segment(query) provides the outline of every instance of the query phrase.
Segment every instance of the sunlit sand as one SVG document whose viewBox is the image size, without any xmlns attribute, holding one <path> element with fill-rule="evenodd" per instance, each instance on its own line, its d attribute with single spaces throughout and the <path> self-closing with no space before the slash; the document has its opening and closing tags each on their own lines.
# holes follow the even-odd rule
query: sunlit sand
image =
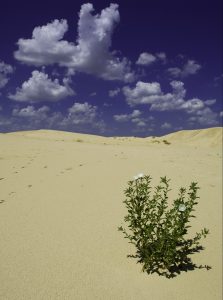
<svg viewBox="0 0 223 300">
<path fill-rule="evenodd" d="M 0 134 L 0 289 L 0 300 L 41 299 L 115 299 L 140 299 L 219 300 L 222 296 L 222 128 L 211 128 L 201 130 L 181 131 L 162 137 L 137 138 L 131 137 L 105 137 L 47 130 L 28 131 L 5 134 Z M 125 257 L 130 253 L 134 253 L 134 249 L 117 229 L 127 212 L 123 203 L 124 193 L 128 181 L 140 172 L 152 176 L 154 185 L 158 183 L 160 176 L 166 176 L 171 179 L 172 196 L 176 195 L 180 187 L 188 187 L 191 181 L 196 181 L 201 188 L 199 192 L 200 199 L 195 212 L 196 217 L 191 221 L 193 233 L 204 227 L 210 229 L 210 235 L 200 242 L 206 249 L 192 256 L 192 261 L 198 265 L 210 265 L 212 270 L 198 269 L 180 273 L 177 277 L 170 279 L 154 274 L 150 275 L 141 272 L 141 267 L 135 260 Z"/>
</svg>

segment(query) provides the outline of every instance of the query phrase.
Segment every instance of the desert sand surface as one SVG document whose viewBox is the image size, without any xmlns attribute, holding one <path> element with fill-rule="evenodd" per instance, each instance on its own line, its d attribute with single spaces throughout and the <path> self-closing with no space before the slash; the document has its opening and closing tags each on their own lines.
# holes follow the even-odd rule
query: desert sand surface
<svg viewBox="0 0 223 300">
<path fill-rule="evenodd" d="M 46 130 L 29 131 L 0 134 L 0 299 L 4 300 L 97 299 L 131 300 L 139 299 L 164 300 L 217 300 L 222 299 L 222 128 L 211 128 L 201 130 L 181 131 L 162 137 L 137 138 L 131 137 L 103 137 L 66 132 Z M 196 218 L 191 219 L 192 233 L 206 227 L 211 232 L 201 243 L 206 249 L 191 256 L 193 263 L 212 266 L 212 270 L 198 269 L 182 272 L 174 278 L 168 279 L 155 273 L 150 275 L 141 271 L 142 266 L 126 256 L 130 253 L 134 254 L 134 249 L 116 228 L 124 224 L 123 219 L 127 212 L 123 202 L 127 182 L 140 172 L 153 177 L 153 186 L 158 183 L 160 176 L 166 176 L 171 179 L 171 196 L 177 195 L 179 187 L 188 187 L 192 181 L 196 181 L 201 188 L 199 192 L 200 199 L 195 212 Z"/>
</svg>

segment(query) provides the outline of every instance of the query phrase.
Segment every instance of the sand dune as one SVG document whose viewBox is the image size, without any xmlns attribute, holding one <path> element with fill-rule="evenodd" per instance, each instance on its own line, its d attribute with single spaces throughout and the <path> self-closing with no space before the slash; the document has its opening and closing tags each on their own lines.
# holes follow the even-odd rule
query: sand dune
<svg viewBox="0 0 223 300">
<path fill-rule="evenodd" d="M 202 142 L 204 147 L 204 145 L 209 146 L 217 146 L 222 145 L 223 132 L 223 128 L 221 127 L 218 127 L 214 128 L 196 130 L 185 130 L 172 133 L 162 137 L 170 141 L 174 141 L 178 142 L 183 141 L 189 143 L 193 143 Z"/>
<path fill-rule="evenodd" d="M 57 131 L 43 130 L 0 134 L 0 283 L 0 299 L 6 300 L 35 299 L 88 299 L 115 299 L 142 299 L 217 300 L 222 299 L 222 127 L 208 129 L 176 132 L 162 137 L 137 138 L 131 137 L 104 137 Z M 181 185 L 186 187 L 193 181 L 197 181 L 200 187 L 200 200 L 196 210 L 196 218 L 192 220 L 192 232 L 198 231 L 205 226 L 210 229 L 210 235 L 202 243 L 206 250 L 191 256 L 196 265 L 205 264 L 212 266 L 211 270 L 197 269 L 182 273 L 173 279 L 167 279 L 156 274 L 150 275 L 141 272 L 141 266 L 133 259 L 127 259 L 126 255 L 135 251 L 117 230 L 117 226 L 121 225 L 126 211 L 123 203 L 124 197 L 123 191 L 133 176 L 141 172 L 153 176 L 153 184 L 157 184 L 159 177 L 165 175 L 171 179 L 172 196 L 176 195 Z M 171 144 L 166 144 L 162 140 L 166 140 Z"/>
<path fill-rule="evenodd" d="M 158 137 L 148 137 L 144 138 L 130 137 L 105 137 L 94 135 L 77 133 L 51 130 L 22 131 L 9 133 L 6 135 L 11 135 L 27 137 L 36 139 L 40 139 L 60 141 L 69 141 L 74 142 L 76 141 L 80 142 L 117 144 L 128 144 L 134 142 L 134 144 L 144 144 L 153 143 L 157 141 L 163 142 L 165 140 L 170 142 L 181 143 L 192 143 L 203 142 L 203 146 L 218 146 L 222 145 L 223 131 L 223 127 L 217 127 L 213 128 L 204 129 L 196 130 L 184 130 L 172 133 L 164 136 Z"/>
</svg>

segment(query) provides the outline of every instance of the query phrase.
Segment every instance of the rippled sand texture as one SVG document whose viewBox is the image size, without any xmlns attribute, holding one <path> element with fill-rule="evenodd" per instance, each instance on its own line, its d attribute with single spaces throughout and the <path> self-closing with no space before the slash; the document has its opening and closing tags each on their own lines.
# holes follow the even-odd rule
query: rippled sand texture
<svg viewBox="0 0 223 300">
<path fill-rule="evenodd" d="M 0 299 L 7 300 L 75 299 L 130 300 L 142 299 L 217 300 L 222 299 L 222 162 L 222 127 L 202 130 L 182 131 L 159 138 L 109 138 L 64 132 L 46 130 L 0 134 Z M 212 266 L 212 270 L 200 269 L 184 272 L 171 280 L 156 274 L 149 275 L 141 272 L 141 266 L 133 259 L 126 258 L 127 254 L 134 253 L 134 249 L 117 229 L 126 214 L 123 191 L 133 176 L 141 172 L 153 176 L 153 186 L 158 183 L 160 176 L 166 176 L 171 179 L 172 196 L 176 195 L 180 186 L 188 187 L 191 181 L 197 181 L 201 188 L 199 192 L 200 199 L 195 213 L 197 217 L 192 220 L 192 231 L 196 232 L 205 226 L 210 229 L 210 235 L 201 242 L 205 250 L 192 256 L 192 260 L 198 265 L 205 264 Z"/>
</svg>

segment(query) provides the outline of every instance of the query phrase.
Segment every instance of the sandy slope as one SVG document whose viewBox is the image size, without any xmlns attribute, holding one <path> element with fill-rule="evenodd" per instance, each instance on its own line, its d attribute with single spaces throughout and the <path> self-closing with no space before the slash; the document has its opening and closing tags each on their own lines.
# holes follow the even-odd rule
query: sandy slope
<svg viewBox="0 0 223 300">
<path fill-rule="evenodd" d="M 205 130 L 175 133 L 165 137 L 140 139 L 132 138 L 108 138 L 54 131 L 40 131 L 0 134 L 0 284 L 0 299 L 6 300 L 35 299 L 137 299 L 221 300 L 222 259 L 222 127 Z M 211 234 L 201 243 L 206 249 L 199 254 L 194 254 L 192 258 L 195 263 L 212 265 L 212 270 L 198 269 L 182 273 L 174 279 L 168 279 L 155 275 L 147 275 L 141 272 L 141 267 L 132 259 L 127 259 L 125 255 L 133 250 L 117 229 L 121 224 L 126 211 L 123 202 L 123 192 L 132 176 L 140 172 L 151 175 L 154 179 L 153 184 L 157 183 L 160 176 L 166 175 L 171 179 L 172 195 L 176 194 L 180 186 L 188 186 L 191 181 L 197 181 L 201 187 L 199 204 L 196 211 L 197 218 L 193 220 L 193 231 L 197 231 L 204 226 L 210 229 Z M 167 139 L 171 144 L 167 145 L 162 142 Z"/>
</svg>

